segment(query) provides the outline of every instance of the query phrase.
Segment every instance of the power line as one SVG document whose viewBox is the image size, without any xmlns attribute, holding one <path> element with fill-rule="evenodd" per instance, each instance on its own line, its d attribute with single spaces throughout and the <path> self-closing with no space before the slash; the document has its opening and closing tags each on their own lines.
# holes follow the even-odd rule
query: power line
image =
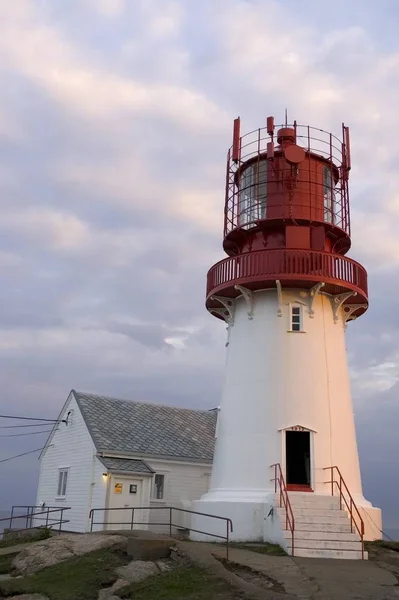
<svg viewBox="0 0 399 600">
<path fill-rule="evenodd" d="M 49 433 L 53 430 L 52 429 L 49 429 L 45 430 L 36 432 L 20 433 L 12 434 L 0 435 L 0 438 L 16 437 L 27 436 L 36 435 L 45 433 Z"/>
<path fill-rule="evenodd" d="M 29 420 L 35 421 L 52 422 L 52 423 L 57 421 L 57 419 L 34 418 L 30 417 L 18 416 L 0 415 L 0 418 L 12 419 Z"/>
<path fill-rule="evenodd" d="M 0 463 L 3 463 L 14 459 L 17 458 L 28 455 L 33 453 L 38 452 L 46 448 L 46 446 L 44 446 L 44 447 L 27 452 L 0 460 Z"/>
<path fill-rule="evenodd" d="M 47 426 L 47 423 L 37 423 L 39 424 L 20 425 L 16 425 L 0 426 L 0 429 L 4 429 L 25 428 Z M 62 422 L 63 421 L 57 421 L 53 424 L 54 426 L 56 425 Z"/>
</svg>

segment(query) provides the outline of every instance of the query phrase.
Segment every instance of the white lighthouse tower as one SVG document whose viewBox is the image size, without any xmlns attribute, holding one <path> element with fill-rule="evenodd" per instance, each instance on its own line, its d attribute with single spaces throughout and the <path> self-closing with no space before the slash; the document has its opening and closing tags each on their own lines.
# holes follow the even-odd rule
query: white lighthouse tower
<svg viewBox="0 0 399 600">
<path fill-rule="evenodd" d="M 381 512 L 363 497 L 345 344 L 345 330 L 348 322 L 362 315 L 368 307 L 367 274 L 362 265 L 345 256 L 351 246 L 349 210 L 348 179 L 351 166 L 348 127 L 342 127 L 342 140 L 321 130 L 295 124 L 275 127 L 273 117 L 268 117 L 266 126 L 241 137 L 239 118 L 234 121 L 233 145 L 228 154 L 223 247 L 228 256 L 212 267 L 208 273 L 206 305 L 209 312 L 227 324 L 226 359 L 223 391 L 218 418 L 213 468 L 209 492 L 193 504 L 193 511 L 230 518 L 233 523 L 232 539 L 244 541 L 277 541 L 291 553 L 304 556 L 362 557 L 363 539 L 381 538 Z M 191 528 L 225 536 L 225 524 L 205 516 L 194 516 Z M 209 540 L 209 536 L 193 533 L 192 538 Z"/>
</svg>

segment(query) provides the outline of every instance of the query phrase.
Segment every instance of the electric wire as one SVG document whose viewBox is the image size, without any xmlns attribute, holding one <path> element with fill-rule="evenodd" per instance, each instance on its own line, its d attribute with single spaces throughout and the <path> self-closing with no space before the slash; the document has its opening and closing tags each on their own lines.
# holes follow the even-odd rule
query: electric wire
<svg viewBox="0 0 399 600">
<path fill-rule="evenodd" d="M 33 450 L 23 453 L 0 460 L 0 463 L 3 463 L 20 457 L 35 453 L 45 449 L 46 447 L 45 445 L 44 447 Z"/>
<path fill-rule="evenodd" d="M 46 423 L 37 423 L 39 424 L 19 425 L 14 425 L 0 426 L 0 429 L 5 429 L 24 428 L 37 427 L 48 426 L 48 424 Z M 57 421 L 51 425 L 55 425 L 54 426 L 62 422 L 63 421 Z"/>
<path fill-rule="evenodd" d="M 10 434 L 0 435 L 0 438 L 19 437 L 26 436 L 37 435 L 45 433 L 49 433 L 53 430 L 52 429 L 49 429 L 45 430 L 39 431 L 24 433 L 20 433 Z"/>
<path fill-rule="evenodd" d="M 13 419 L 26 420 L 37 421 L 50 422 L 52 423 L 57 421 L 57 419 L 53 419 L 37 418 L 21 416 L 20 416 L 0 415 L 0 418 Z"/>
</svg>

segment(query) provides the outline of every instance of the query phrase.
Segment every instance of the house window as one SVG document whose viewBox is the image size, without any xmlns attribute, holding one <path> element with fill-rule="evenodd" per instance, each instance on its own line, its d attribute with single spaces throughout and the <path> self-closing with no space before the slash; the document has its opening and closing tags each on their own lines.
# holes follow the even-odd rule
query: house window
<svg viewBox="0 0 399 600">
<path fill-rule="evenodd" d="M 153 481 L 152 494 L 152 499 L 157 500 L 163 500 L 165 496 L 165 476 L 162 474 L 155 474 Z"/>
<path fill-rule="evenodd" d="M 290 305 L 290 331 L 294 332 L 298 332 L 303 331 L 303 316 L 302 305 Z"/>
<path fill-rule="evenodd" d="M 60 497 L 64 497 L 66 494 L 67 484 L 68 474 L 68 470 L 64 469 L 60 470 L 59 469 L 58 479 L 58 483 L 57 496 Z"/>
</svg>

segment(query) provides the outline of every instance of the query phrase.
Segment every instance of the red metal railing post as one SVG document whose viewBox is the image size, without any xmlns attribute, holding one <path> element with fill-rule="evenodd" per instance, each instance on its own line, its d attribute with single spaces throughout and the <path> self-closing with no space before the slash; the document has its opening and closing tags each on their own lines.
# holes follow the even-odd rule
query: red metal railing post
<svg viewBox="0 0 399 600">
<path fill-rule="evenodd" d="M 342 510 L 342 476 L 340 475 L 339 483 L 340 499 L 340 510 Z"/>
<path fill-rule="evenodd" d="M 169 529 L 170 537 L 172 537 L 172 511 L 173 509 L 174 508 L 170 507 L 170 511 L 169 518 L 170 516 L 169 523 Z"/>
</svg>

